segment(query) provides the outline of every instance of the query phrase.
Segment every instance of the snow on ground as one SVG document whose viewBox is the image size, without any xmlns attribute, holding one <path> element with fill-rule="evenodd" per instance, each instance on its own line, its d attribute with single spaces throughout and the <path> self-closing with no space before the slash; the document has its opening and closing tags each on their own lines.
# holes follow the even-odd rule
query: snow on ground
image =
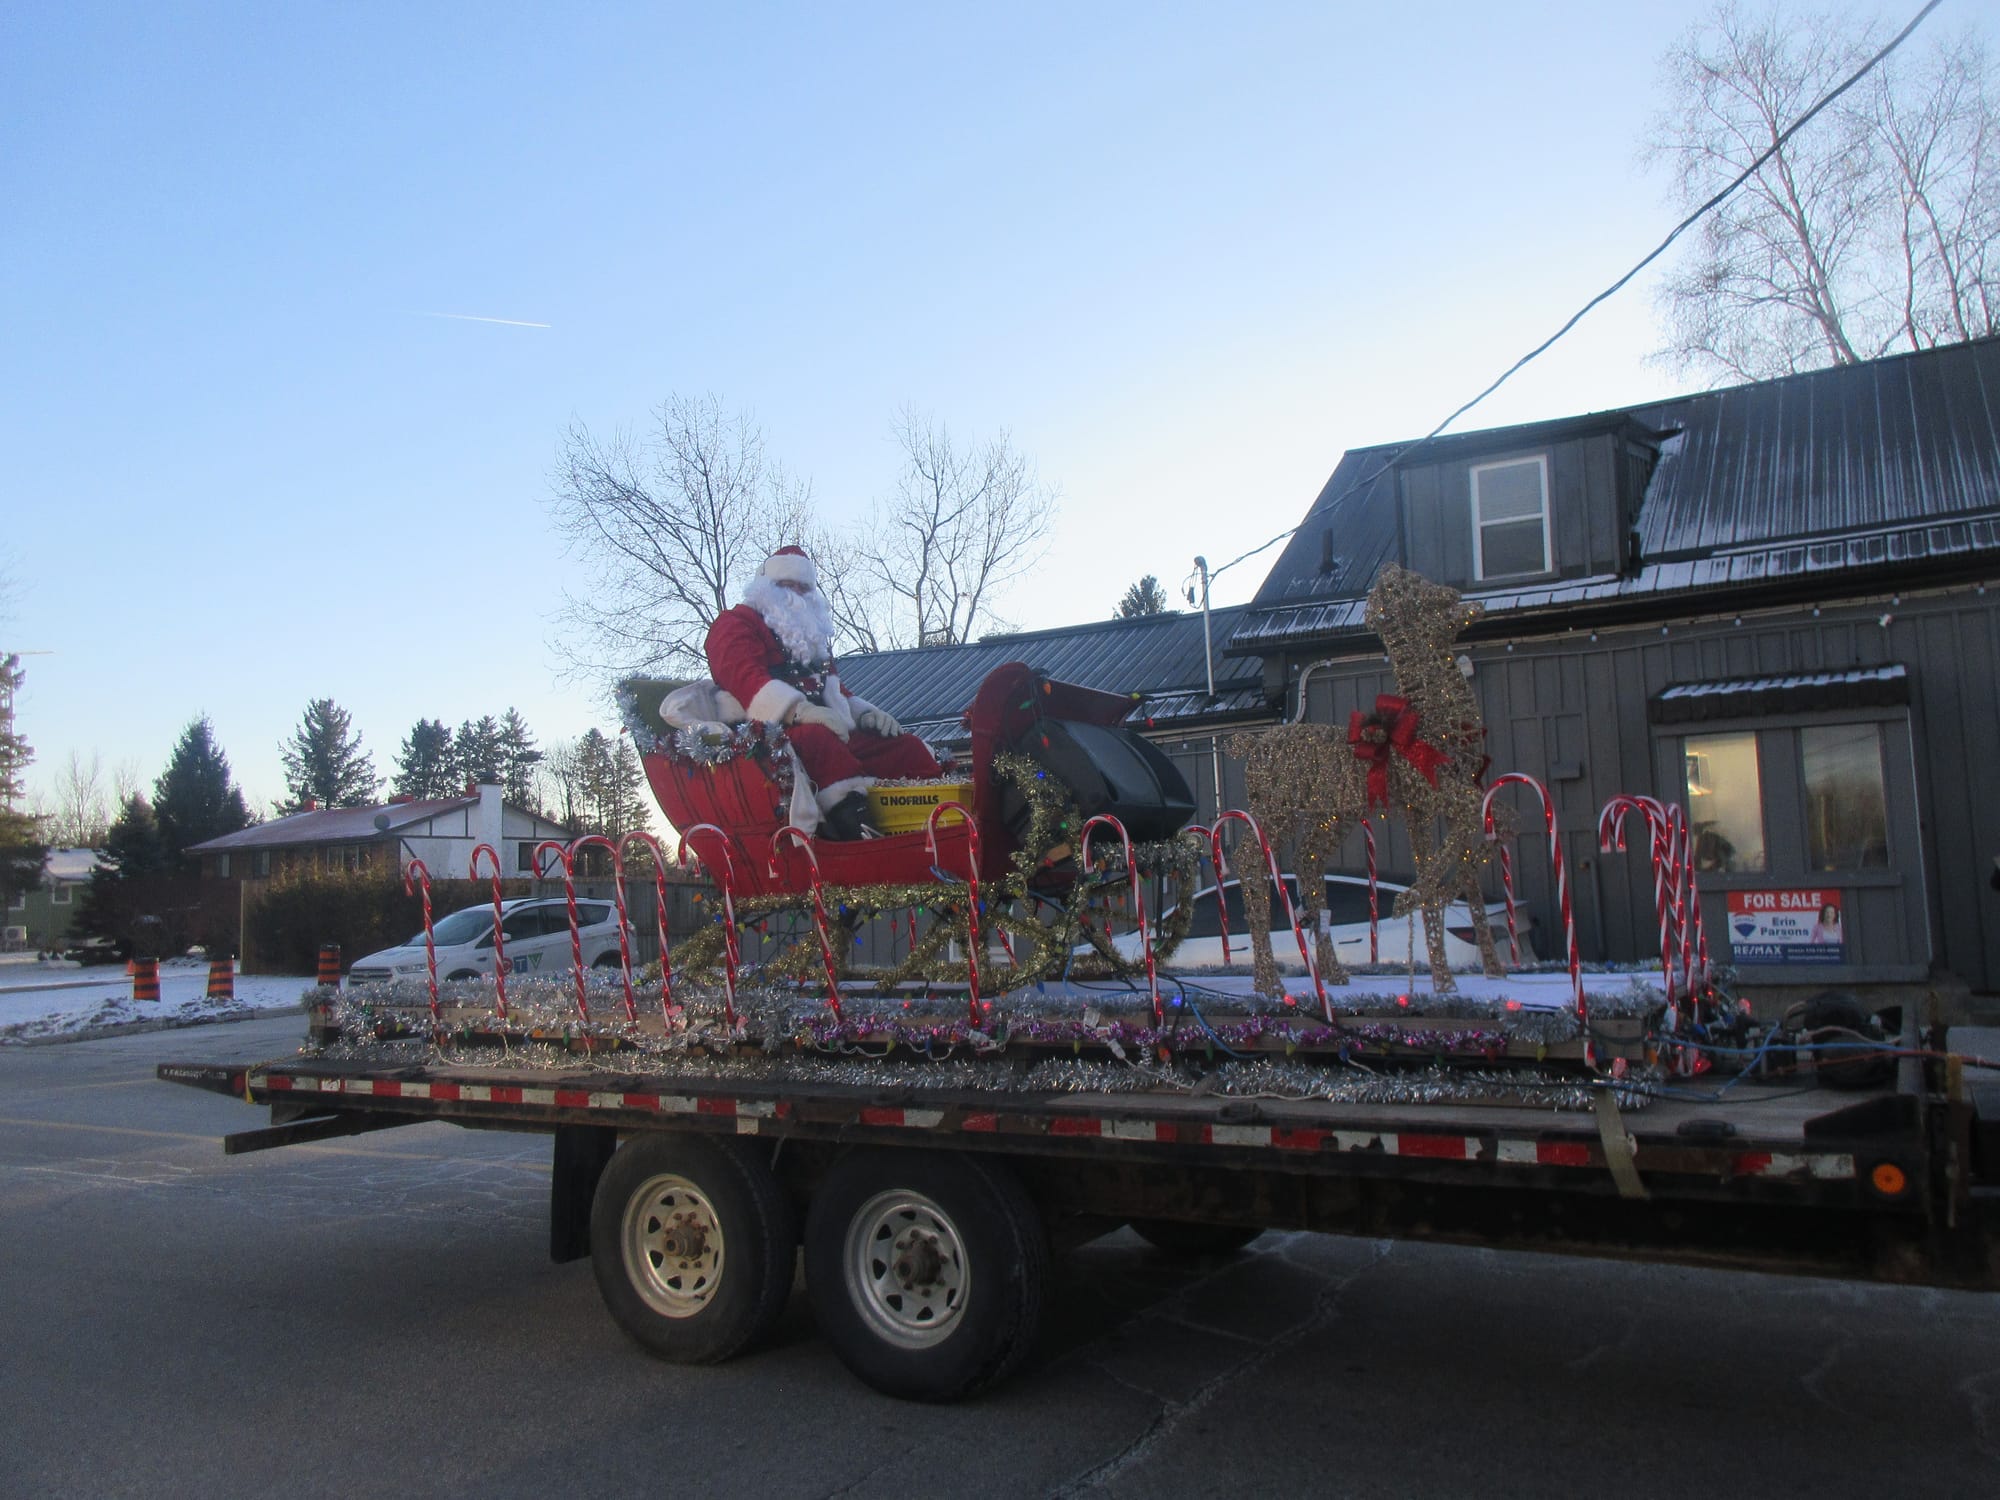
<svg viewBox="0 0 2000 1500">
<path fill-rule="evenodd" d="M 314 986 L 311 977 L 236 975 L 233 1001 L 209 1000 L 206 995 L 208 967 L 204 959 L 175 959 L 160 964 L 160 1001 L 139 1003 L 131 998 L 131 981 L 120 964 L 83 967 L 68 961 L 40 961 L 29 955 L 0 956 L 0 1045 L 83 1036 L 150 1023 L 178 1026 L 247 1018 L 251 1015 L 298 1008 L 304 994 Z"/>
</svg>

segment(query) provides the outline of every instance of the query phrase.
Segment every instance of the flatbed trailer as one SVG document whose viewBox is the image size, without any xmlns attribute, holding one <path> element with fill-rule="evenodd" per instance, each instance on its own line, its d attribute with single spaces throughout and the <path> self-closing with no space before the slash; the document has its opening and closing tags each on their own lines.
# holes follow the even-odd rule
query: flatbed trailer
<svg viewBox="0 0 2000 1500">
<path fill-rule="evenodd" d="M 553 1136 L 550 1249 L 557 1262 L 590 1257 L 608 1309 L 634 1339 L 668 1360 L 714 1362 L 750 1346 L 771 1328 L 790 1293 L 800 1244 L 817 1321 L 849 1368 L 879 1389 L 911 1399 L 956 1400 L 1006 1375 L 1033 1345 L 1051 1252 L 1128 1223 L 1166 1251 L 1222 1254 L 1268 1229 L 1302 1230 L 1990 1291 L 2000 1287 L 2000 1088 L 1943 1050 L 1994 1055 L 1995 1033 L 1920 1033 L 1912 1023 L 1899 1042 L 1895 1081 L 1861 1092 L 1750 1079 L 1660 1090 L 1635 1109 L 1632 1091 L 1585 1078 L 1592 1105 L 1579 1111 L 1456 1102 L 1360 1103 L 1233 1096 L 1187 1088 L 1045 1091 L 785 1079 L 612 1053 L 523 1065 L 438 1055 L 341 1057 L 330 1051 L 260 1064 L 162 1064 L 158 1077 L 268 1107 L 269 1124 L 224 1138 L 233 1154 L 431 1121 Z"/>
</svg>

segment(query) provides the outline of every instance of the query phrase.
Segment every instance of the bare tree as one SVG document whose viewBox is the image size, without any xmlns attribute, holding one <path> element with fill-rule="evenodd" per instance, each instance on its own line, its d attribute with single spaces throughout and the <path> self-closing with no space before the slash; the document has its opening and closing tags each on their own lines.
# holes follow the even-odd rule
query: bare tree
<svg viewBox="0 0 2000 1500">
<path fill-rule="evenodd" d="M 1695 251 L 1662 286 L 1670 362 L 1754 380 L 1998 331 L 1992 245 L 2000 224 L 2000 153 L 1992 69 L 1980 44 L 1969 34 L 1941 40 L 1920 60 L 1898 52 L 1783 145 L 1743 186 L 1702 221 Z M 1669 107 L 1654 123 L 1648 154 L 1672 167 L 1675 200 L 1684 211 L 1704 201 L 1777 143 L 1785 129 L 1878 48 L 1879 36 L 1828 16 L 1787 16 L 1775 9 L 1754 16 L 1726 2 L 1678 41 L 1663 60 Z"/>
<path fill-rule="evenodd" d="M 656 672 L 700 667 L 705 630 L 729 602 L 729 590 L 775 547 L 795 540 L 807 510 L 811 491 L 765 458 L 763 433 L 747 415 L 727 413 L 717 398 L 675 396 L 662 403 L 648 432 L 637 438 L 621 430 L 605 441 L 574 423 L 565 435 L 554 480 L 553 516 L 558 529 L 592 571 L 591 592 L 568 598 L 564 618 L 580 635 L 557 644 L 573 669 Z"/>
<path fill-rule="evenodd" d="M 71 750 L 64 765 L 57 771 L 47 804 L 36 813 L 42 821 L 43 835 L 51 847 L 92 848 L 100 846 L 107 836 L 111 818 L 103 784 L 101 758 L 94 750 L 86 760 L 77 750 Z"/>
<path fill-rule="evenodd" d="M 906 407 L 894 428 L 906 462 L 890 498 L 877 506 L 868 530 L 853 544 L 861 590 L 876 611 L 871 617 L 874 645 L 891 646 L 946 644 L 969 640 L 982 626 L 1000 623 L 992 612 L 993 595 L 1005 584 L 1034 566 L 1047 551 L 1047 528 L 1057 496 L 1038 483 L 1032 466 L 1004 431 L 983 445 L 960 448 L 940 421 Z"/>
</svg>

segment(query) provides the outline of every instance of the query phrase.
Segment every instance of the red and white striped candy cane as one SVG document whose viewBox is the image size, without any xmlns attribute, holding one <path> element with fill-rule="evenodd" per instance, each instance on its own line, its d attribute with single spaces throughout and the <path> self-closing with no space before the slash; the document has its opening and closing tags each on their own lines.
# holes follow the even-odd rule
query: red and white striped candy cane
<svg viewBox="0 0 2000 1500">
<path fill-rule="evenodd" d="M 403 880 L 406 896 L 418 893 L 412 882 L 413 874 L 420 887 L 427 962 L 429 1003 L 435 1032 L 442 1032 L 441 1013 L 439 1003 L 435 944 L 432 921 L 431 877 L 422 859 L 411 858 L 404 867 Z"/>
<path fill-rule="evenodd" d="M 477 863 L 482 853 L 488 856 L 491 864 L 491 881 L 497 1015 L 503 1022 L 508 1016 L 506 993 L 506 963 L 504 952 L 502 873 L 498 853 L 491 844 L 482 842 L 474 847 L 468 862 L 469 877 L 477 880 Z"/>
<path fill-rule="evenodd" d="M 1135 861 L 1129 836 L 1122 822 L 1112 814 L 1098 814 L 1085 821 L 1080 835 L 1079 860 L 1081 868 L 1088 875 L 1090 867 L 1090 838 L 1097 826 L 1112 828 L 1119 836 L 1125 852 L 1129 884 L 1140 941 L 1144 955 L 1150 995 L 1157 1023 L 1164 1021 L 1164 1008 L 1159 994 L 1151 936 Z"/>
<path fill-rule="evenodd" d="M 660 947 L 661 979 L 661 1003 L 663 1022 L 670 1031 L 676 1023 L 677 1010 L 672 997 L 668 921 L 668 899 L 664 852 L 655 838 L 645 830 L 634 830 L 625 834 L 618 843 L 621 853 L 626 846 L 637 842 L 649 851 L 653 863 L 656 893 L 656 914 Z"/>
<path fill-rule="evenodd" d="M 542 840 L 534 849 L 532 858 L 538 880 L 548 878 L 542 857 L 545 852 L 554 852 L 561 868 L 567 904 L 572 942 L 575 1000 L 580 1020 L 587 1024 L 589 1016 L 575 897 L 573 858 L 569 846 L 557 840 Z"/>
<path fill-rule="evenodd" d="M 1673 975 L 1674 961 L 1666 877 L 1664 809 L 1655 799 L 1621 794 L 1609 800 L 1601 812 L 1599 822 L 1599 846 L 1601 851 L 1626 850 L 1625 819 L 1632 812 L 1638 812 L 1647 821 L 1654 882 L 1656 913 L 1659 929 L 1663 984 L 1669 1003 L 1678 1012 Z"/>
<path fill-rule="evenodd" d="M 733 889 L 736 879 L 733 857 L 730 851 L 731 836 L 717 825 L 702 822 L 684 831 L 677 855 L 678 864 L 684 868 L 687 864 L 694 835 L 706 832 L 714 835 L 722 858 L 722 871 L 720 875 L 706 857 L 694 850 L 696 857 L 709 871 L 710 877 L 722 890 L 724 911 L 724 1015 L 729 1029 L 733 1032 L 737 1025 L 734 996 L 740 953 L 733 899 Z"/>
<path fill-rule="evenodd" d="M 788 837 L 796 842 L 805 854 L 812 872 L 811 885 L 815 925 L 821 948 L 828 985 L 828 1002 L 836 1020 L 842 1019 L 836 962 L 830 940 L 824 907 L 821 874 L 810 836 L 800 829 L 788 824 L 774 831 L 770 843 L 772 860 L 771 872 L 774 879 L 779 875 L 778 860 L 781 842 Z"/>
<path fill-rule="evenodd" d="M 1220 860 L 1220 834 L 1223 823 L 1231 820 L 1243 822 L 1256 837 L 1271 881 L 1277 889 L 1296 939 L 1303 963 L 1312 980 L 1325 1019 L 1331 1022 L 1333 1018 L 1330 1001 L 1311 946 L 1307 941 L 1288 888 L 1285 883 L 1269 841 L 1257 820 L 1246 811 L 1230 808 L 1217 817 L 1211 837 L 1214 844 L 1216 861 Z M 1222 894 L 1218 885 L 1218 901 Z"/>
<path fill-rule="evenodd" d="M 971 1024 L 977 1028 L 983 1020 L 979 999 L 978 956 L 982 950 L 979 925 L 979 835 L 977 825 L 966 808 L 958 802 L 943 802 L 934 807 L 927 820 L 927 849 L 934 869 L 940 857 L 937 841 L 938 818 L 946 812 L 954 813 L 967 825 L 969 861 L 968 881 L 968 949 L 969 1013 Z"/>
<path fill-rule="evenodd" d="M 608 851 L 612 861 L 614 884 L 614 901 L 619 927 L 619 944 L 624 1005 L 630 1024 L 636 1024 L 637 1014 L 635 994 L 632 979 L 629 939 L 629 920 L 626 903 L 623 860 L 619 847 L 603 834 L 588 834 L 575 839 L 570 846 L 572 860 L 585 847 L 602 847 Z M 573 939 L 579 969 L 581 965 L 580 935 L 573 924 Z"/>
<path fill-rule="evenodd" d="M 1377 859 L 1376 841 L 1369 821 L 1365 818 L 1359 821 L 1366 848 L 1368 882 L 1370 964 L 1379 963 Z"/>
<path fill-rule="evenodd" d="M 1520 963 L 1520 954 L 1517 929 L 1517 906 L 1512 873 L 1511 855 L 1504 844 L 1498 844 L 1496 850 L 1498 856 L 1503 890 L 1506 924 L 1509 941 L 1509 966 L 1518 967 Z"/>
<path fill-rule="evenodd" d="M 1536 779 L 1523 773 L 1510 772 L 1497 777 L 1482 801 L 1482 827 L 1488 839 L 1497 839 L 1497 831 L 1491 805 L 1496 794 L 1509 783 L 1530 786 L 1541 799 L 1560 911 L 1564 929 L 1575 1011 L 1584 1037 L 1586 1063 L 1595 1067 L 1596 1053 L 1588 1028 L 1587 1003 L 1581 979 L 1580 955 L 1577 943 L 1570 891 L 1552 799 L 1546 787 Z"/>
</svg>

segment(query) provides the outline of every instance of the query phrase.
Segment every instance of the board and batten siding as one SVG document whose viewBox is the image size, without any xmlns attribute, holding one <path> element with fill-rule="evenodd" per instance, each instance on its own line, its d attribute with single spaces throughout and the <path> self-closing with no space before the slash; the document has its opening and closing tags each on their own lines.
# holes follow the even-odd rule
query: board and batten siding
<svg viewBox="0 0 2000 1500">
<path fill-rule="evenodd" d="M 1987 884 L 2000 843 L 2000 596 L 1966 589 L 1898 600 L 1720 618 L 1465 646 L 1493 757 L 1492 775 L 1519 769 L 1546 783 L 1554 799 L 1582 953 L 1588 961 L 1658 958 L 1650 862 L 1635 827 L 1626 853 L 1599 853 L 1595 825 L 1604 802 L 1620 791 L 1682 797 L 1677 750 L 1682 735 L 1874 719 L 1883 723 L 1891 850 L 1889 871 L 1806 873 L 1798 837 L 1774 825 L 1766 830 L 1774 868 L 1762 875 L 1703 876 L 1704 914 L 1716 958 L 1727 956 L 1723 932 L 1726 889 L 1827 885 L 1852 893 L 1849 964 L 1785 974 L 1791 982 L 1921 978 L 1935 959 L 1982 991 L 2000 988 L 2000 897 Z M 1908 668 L 1910 708 L 1828 711 L 1686 725 L 1652 725 L 1647 702 L 1670 684 L 1837 670 L 1893 663 Z M 1535 911 L 1543 956 L 1558 951 L 1553 891 L 1539 805 L 1530 790 L 1503 792 L 1523 828 L 1513 848 L 1517 892 Z M 1375 656 L 1338 659 L 1310 675 L 1307 718 L 1337 725 L 1396 686 L 1385 659 Z M 1378 831 L 1384 872 L 1411 866 L 1405 834 Z M 1766 799 L 1796 791 L 1796 767 L 1766 766 Z M 1362 845 L 1356 837 L 1343 849 L 1338 868 L 1361 869 Z M 1498 897 L 1497 872 L 1488 869 L 1486 892 Z M 1754 977 L 1774 983 L 1780 971 L 1761 968 Z"/>
</svg>

